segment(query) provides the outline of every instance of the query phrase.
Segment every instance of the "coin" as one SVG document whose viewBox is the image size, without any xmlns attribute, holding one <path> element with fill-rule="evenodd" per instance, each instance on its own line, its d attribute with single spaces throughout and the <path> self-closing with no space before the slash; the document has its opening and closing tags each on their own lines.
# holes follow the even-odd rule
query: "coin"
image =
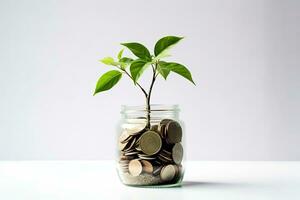
<svg viewBox="0 0 300 200">
<path fill-rule="evenodd" d="M 169 151 L 165 149 L 162 149 L 162 153 L 164 153 L 166 155 L 170 156 L 172 153 Z"/>
<path fill-rule="evenodd" d="M 145 126 L 143 125 L 137 125 L 137 126 L 130 128 L 128 128 L 126 129 L 129 135 L 138 135 L 144 132 L 145 130 Z"/>
<path fill-rule="evenodd" d="M 128 160 L 127 156 L 123 153 L 125 152 L 122 152 L 120 155 L 120 160 Z"/>
<path fill-rule="evenodd" d="M 129 160 L 120 160 L 119 163 L 122 164 L 129 164 Z"/>
<path fill-rule="evenodd" d="M 137 135 L 136 146 L 139 146 L 141 137 L 139 135 L 138 137 Z"/>
<path fill-rule="evenodd" d="M 138 157 L 142 159 L 149 160 L 154 160 L 157 158 L 149 156 L 145 154 L 138 154 Z"/>
<path fill-rule="evenodd" d="M 125 148 L 124 147 L 124 151 L 127 151 L 132 149 L 135 143 L 136 139 L 134 136 L 127 144 Z"/>
<path fill-rule="evenodd" d="M 132 159 L 129 163 L 129 167 L 128 165 L 129 171 L 129 173 L 133 176 L 139 176 L 141 173 L 143 168 L 141 162 L 139 160 L 135 159 L 133 161 Z"/>
<path fill-rule="evenodd" d="M 156 166 L 154 170 L 153 171 L 153 175 L 156 176 L 160 174 L 161 170 L 163 167 L 164 166 Z"/>
<path fill-rule="evenodd" d="M 128 172 L 128 170 L 129 160 L 119 160 L 119 164 L 120 168 L 124 171 L 122 172 Z"/>
<path fill-rule="evenodd" d="M 182 165 L 180 164 L 178 165 L 176 165 L 177 170 L 176 171 L 176 176 L 179 177 L 181 176 L 183 172 Z"/>
<path fill-rule="evenodd" d="M 153 163 L 154 166 L 158 166 L 162 165 L 162 162 L 161 161 L 157 159 L 158 160 L 154 160 Z"/>
<path fill-rule="evenodd" d="M 158 159 L 164 162 L 164 163 L 168 163 L 172 162 L 172 159 L 164 155 L 160 154 L 158 155 Z"/>
<path fill-rule="evenodd" d="M 179 169 L 177 165 L 173 165 L 175 169 L 175 176 L 177 176 L 179 172 Z"/>
<path fill-rule="evenodd" d="M 134 136 L 128 135 L 130 136 L 121 142 L 122 143 L 127 143 L 134 138 L 132 137 Z"/>
<path fill-rule="evenodd" d="M 147 173 L 151 174 L 153 172 L 153 168 L 152 164 L 148 161 L 144 160 L 141 160 L 142 166 L 143 166 L 143 170 L 146 174 Z"/>
<path fill-rule="evenodd" d="M 130 152 L 125 152 L 126 157 L 127 156 L 130 156 L 138 154 L 138 152 L 136 151 L 128 151 Z"/>
<path fill-rule="evenodd" d="M 171 153 L 163 149 L 163 150 L 160 151 L 158 157 L 158 159 L 164 162 L 165 163 L 171 163 L 173 161 L 172 158 Z"/>
<path fill-rule="evenodd" d="M 131 179 L 139 179 L 148 176 L 156 179 L 162 183 L 166 182 L 167 183 L 176 182 L 181 179 L 184 173 L 182 169 L 181 164 L 183 157 L 183 148 L 181 144 L 182 136 L 182 129 L 178 121 L 170 119 L 163 119 L 157 123 L 151 124 L 150 128 L 148 129 L 143 125 L 136 123 L 127 123 L 119 137 L 118 141 L 120 152 L 119 150 L 118 168 L 122 174 L 131 177 Z"/>
<path fill-rule="evenodd" d="M 170 121 L 166 126 L 166 134 L 167 142 L 171 144 L 175 144 L 176 143 L 181 142 L 182 136 L 182 129 L 179 123 L 175 121 Z"/>
<path fill-rule="evenodd" d="M 158 125 L 155 125 L 151 126 L 150 130 L 153 131 L 158 132 Z"/>
<path fill-rule="evenodd" d="M 164 135 L 165 131 L 165 125 L 159 125 L 158 128 L 158 133 L 162 136 L 160 137 L 165 138 L 165 133 Z"/>
<path fill-rule="evenodd" d="M 119 142 L 123 143 L 125 141 L 131 136 L 129 135 L 127 130 L 123 130 L 123 131 L 120 136 L 119 138 Z"/>
<path fill-rule="evenodd" d="M 183 148 L 181 144 L 180 143 L 176 143 L 172 149 L 172 157 L 173 161 L 177 164 L 180 164 L 183 158 Z"/>
<path fill-rule="evenodd" d="M 120 164 L 120 168 L 121 168 L 125 171 L 126 170 L 127 172 L 128 168 L 128 163 L 127 165 L 125 164 L 121 164 L 120 162 L 119 166 Z"/>
<path fill-rule="evenodd" d="M 128 149 L 128 143 L 132 138 L 132 136 L 128 134 L 128 131 L 126 130 L 124 130 L 121 134 L 118 140 L 118 142 L 119 150 L 124 151 L 127 147 Z"/>
<path fill-rule="evenodd" d="M 122 155 L 120 156 L 120 160 L 128 161 L 128 162 L 133 159 L 136 158 L 135 154 L 130 154 L 132 155 Z"/>
<path fill-rule="evenodd" d="M 162 142 L 161 138 L 158 133 L 157 133 L 153 131 L 147 131 L 141 135 L 140 142 L 140 147 L 143 152 L 148 155 L 153 155 L 159 152 L 161 148 L 162 144 Z"/>
<path fill-rule="evenodd" d="M 165 125 L 170 122 L 175 120 L 169 119 L 163 119 L 162 121 L 161 119 L 160 125 Z"/>
<path fill-rule="evenodd" d="M 175 167 L 174 166 L 170 164 L 171 165 L 164 166 L 161 170 L 160 174 L 160 178 L 164 181 L 170 181 L 175 177 L 176 171 Z"/>
<path fill-rule="evenodd" d="M 137 146 L 134 148 L 138 151 L 142 151 L 140 147 L 141 146 Z"/>
<path fill-rule="evenodd" d="M 125 148 L 127 144 L 128 143 L 124 143 L 118 142 L 118 146 L 120 151 L 123 151 Z"/>
</svg>

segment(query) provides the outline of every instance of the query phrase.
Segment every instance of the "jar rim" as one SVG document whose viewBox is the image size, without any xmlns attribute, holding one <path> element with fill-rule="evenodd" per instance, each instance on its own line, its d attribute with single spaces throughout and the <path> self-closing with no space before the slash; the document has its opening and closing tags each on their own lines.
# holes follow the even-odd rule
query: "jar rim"
<svg viewBox="0 0 300 200">
<path fill-rule="evenodd" d="M 178 104 L 150 104 L 151 108 L 150 111 L 153 112 L 157 111 L 160 112 L 167 111 L 178 112 L 180 109 Z M 140 111 L 145 112 L 147 111 L 146 106 L 147 105 L 121 105 L 121 113 L 123 113 L 129 111 Z"/>
</svg>

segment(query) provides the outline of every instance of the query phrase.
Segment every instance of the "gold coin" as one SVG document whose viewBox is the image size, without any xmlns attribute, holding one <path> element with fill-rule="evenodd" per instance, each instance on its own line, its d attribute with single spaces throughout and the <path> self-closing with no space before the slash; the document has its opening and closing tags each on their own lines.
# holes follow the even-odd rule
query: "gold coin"
<svg viewBox="0 0 300 200">
<path fill-rule="evenodd" d="M 175 167 L 174 166 L 170 164 L 171 165 L 164 166 L 161 170 L 160 174 L 160 178 L 164 181 L 170 181 L 175 177 L 176 171 Z"/>
<path fill-rule="evenodd" d="M 151 174 L 153 171 L 153 167 L 151 163 L 149 161 L 145 160 L 141 160 L 142 166 L 143 166 L 143 170 L 146 174 L 147 173 Z"/>
<path fill-rule="evenodd" d="M 166 136 L 168 143 L 173 144 L 180 142 L 181 142 L 182 136 L 182 129 L 179 123 L 174 121 L 170 121 L 166 126 Z"/>
<path fill-rule="evenodd" d="M 128 167 L 129 169 L 129 173 L 133 176 L 139 176 L 141 173 L 143 168 L 141 162 L 139 160 L 135 159 L 130 161 Z"/>
<path fill-rule="evenodd" d="M 158 133 L 157 133 L 153 131 L 147 131 L 141 135 L 140 142 L 140 148 L 142 151 L 143 152 L 148 155 L 153 155 L 159 152 L 161 148 L 162 144 L 162 142 L 161 138 Z"/>
<path fill-rule="evenodd" d="M 176 143 L 172 149 L 172 157 L 173 161 L 177 164 L 180 164 L 182 162 L 183 156 L 183 148 L 181 144 L 180 143 Z"/>
</svg>

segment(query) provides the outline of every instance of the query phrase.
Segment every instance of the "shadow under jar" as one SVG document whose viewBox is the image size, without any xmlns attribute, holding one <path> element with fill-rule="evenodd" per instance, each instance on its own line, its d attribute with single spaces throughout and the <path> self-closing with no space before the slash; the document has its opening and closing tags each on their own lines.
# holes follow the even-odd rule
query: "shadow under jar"
<svg viewBox="0 0 300 200">
<path fill-rule="evenodd" d="M 121 116 L 122 116 L 118 129 L 117 142 L 118 140 L 117 163 L 117 168 L 119 176 L 123 184 L 133 186 L 159 186 L 164 187 L 179 186 L 182 181 L 184 173 L 183 159 L 184 157 L 183 134 L 184 132 L 182 123 L 179 119 L 179 109 L 177 105 L 173 105 L 169 106 L 165 105 L 151 105 L 150 120 L 150 125 L 147 126 L 147 111 L 144 106 L 122 106 Z"/>
</svg>

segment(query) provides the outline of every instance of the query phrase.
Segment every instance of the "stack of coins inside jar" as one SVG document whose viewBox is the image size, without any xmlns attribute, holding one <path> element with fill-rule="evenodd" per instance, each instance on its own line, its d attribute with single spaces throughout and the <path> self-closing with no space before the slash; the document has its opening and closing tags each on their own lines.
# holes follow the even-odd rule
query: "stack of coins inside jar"
<svg viewBox="0 0 300 200">
<path fill-rule="evenodd" d="M 183 158 L 183 148 L 181 143 L 182 139 L 182 129 L 180 125 L 177 121 L 170 119 L 162 119 L 159 123 L 148 128 L 130 128 L 123 129 L 118 141 L 119 151 L 119 157 L 118 164 L 120 177 L 125 184 L 130 185 L 152 185 L 175 184 L 181 181 L 183 175 L 183 171 L 181 163 Z"/>
</svg>

